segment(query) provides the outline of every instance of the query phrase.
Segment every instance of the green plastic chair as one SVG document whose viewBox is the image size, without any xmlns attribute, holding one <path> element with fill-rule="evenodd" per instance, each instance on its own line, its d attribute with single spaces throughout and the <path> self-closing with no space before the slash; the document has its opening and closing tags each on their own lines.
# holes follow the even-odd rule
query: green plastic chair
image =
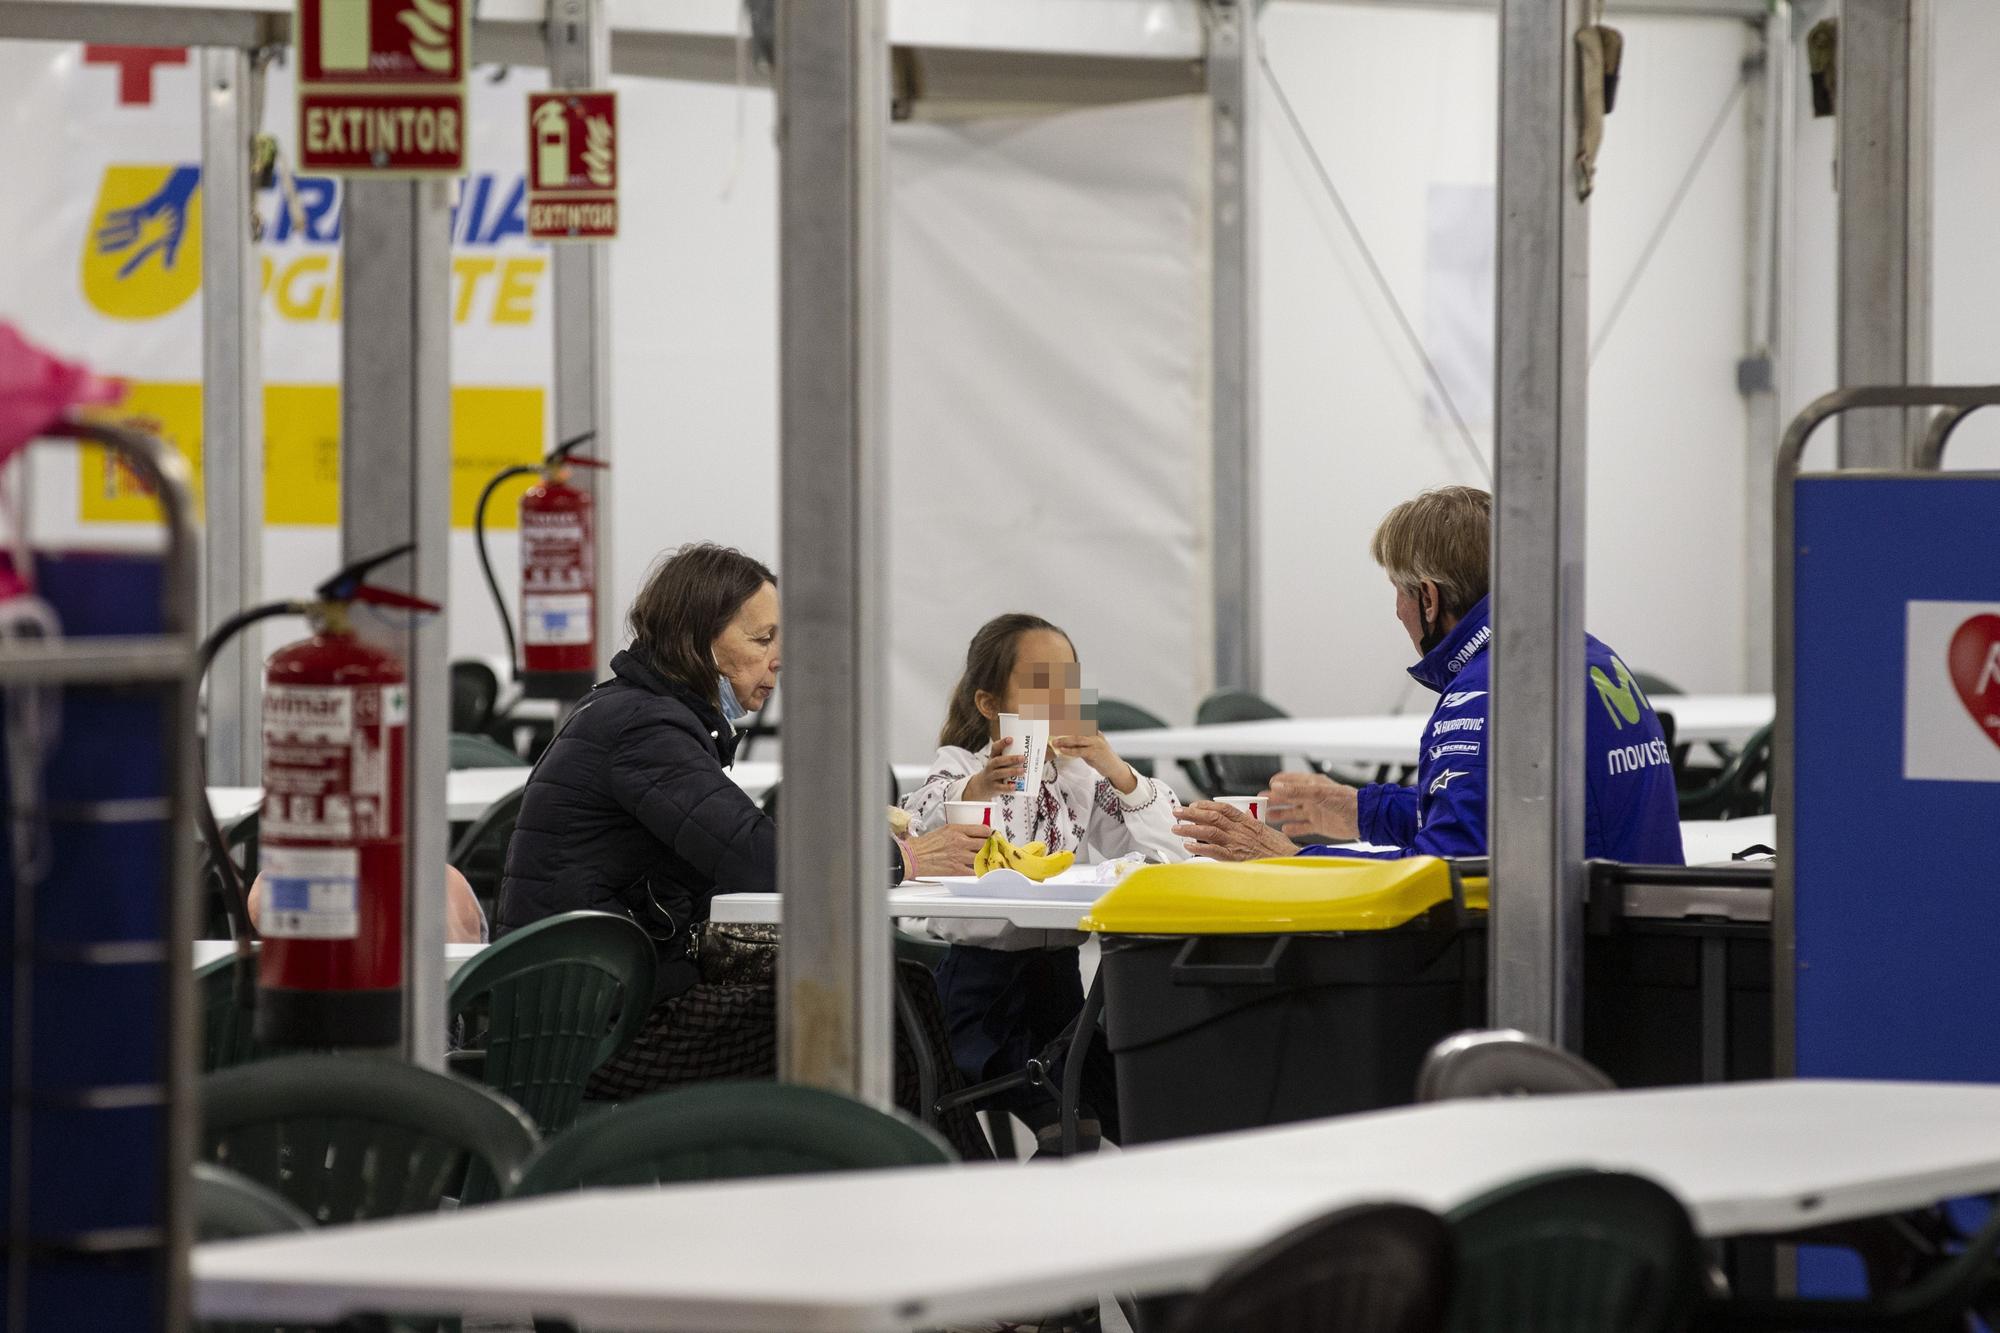
<svg viewBox="0 0 2000 1333">
<path fill-rule="evenodd" d="M 1271 778 L 1284 769 L 1282 755 L 1205 755 L 1201 762 L 1206 781 L 1197 779 L 1197 788 L 1206 796 L 1253 795 L 1268 788 Z M 1197 707 L 1196 725 L 1215 725 L 1286 718 L 1291 714 L 1252 690 L 1224 689 L 1212 693 Z M 1386 770 L 1374 778 L 1338 772 L 1308 760 L 1308 768 L 1354 787 L 1387 779 Z"/>
<path fill-rule="evenodd" d="M 224 895 L 227 891 L 204 841 L 197 838 L 201 861 L 198 878 L 202 888 L 202 905 L 201 937 L 211 939 L 232 938 L 231 919 Z M 255 878 L 259 863 L 260 809 L 253 809 L 222 831 L 224 844 L 246 886 Z"/>
<path fill-rule="evenodd" d="M 1772 809 L 1769 779 L 1773 742 L 1773 726 L 1768 724 L 1752 735 L 1739 752 L 1733 755 L 1716 778 L 1706 785 L 1681 793 L 1679 800 L 1680 817 L 1684 820 L 1699 819 L 1727 819 L 1769 814 Z"/>
<path fill-rule="evenodd" d="M 1700 1244 L 1683 1204 L 1661 1186 L 1635 1175 L 1582 1170 L 1551 1173 L 1506 1185 L 1459 1208 L 1450 1215 L 1459 1253 L 1449 1328 L 1462 1333 L 1677 1333 L 1690 1328 L 1705 1285 L 1705 1268 Z"/>
<path fill-rule="evenodd" d="M 450 734 L 449 768 L 453 770 L 488 768 L 522 767 L 524 762 L 521 756 L 488 735 L 456 731 Z"/>
<path fill-rule="evenodd" d="M 1321 1329 L 1343 1333 L 1442 1333 L 1452 1273 L 1453 1236 L 1446 1222 L 1427 1210 L 1407 1204 L 1368 1204 L 1341 1210 L 1294 1228 L 1232 1265 L 1178 1311 L 1171 1325 L 1173 1333 L 1314 1333 Z"/>
<path fill-rule="evenodd" d="M 205 1074 L 264 1058 L 272 1053 L 259 1046 L 254 1037 L 254 1012 L 237 1004 L 234 987 L 235 957 L 230 955 L 211 962 L 198 969 L 195 975 L 197 997 L 201 1007 L 203 1028 L 202 1070 Z"/>
<path fill-rule="evenodd" d="M 507 935 L 461 968 L 448 987 L 447 1012 L 466 1021 L 466 1041 L 480 1049 L 463 1053 L 476 1059 L 454 1062 L 455 1069 L 476 1065 L 478 1079 L 528 1113 L 544 1136 L 558 1133 L 575 1121 L 588 1077 L 634 1038 L 645 1022 L 653 1001 L 655 950 L 644 930 L 627 917 L 602 912 L 580 911 L 550 917 Z"/>
<path fill-rule="evenodd" d="M 507 850 L 519 816 L 525 793 L 525 787 L 496 800 L 467 827 L 450 850 L 448 860 L 466 879 L 489 919 L 493 918 L 504 875 Z"/>
<path fill-rule="evenodd" d="M 503 1097 L 463 1080 L 383 1057 L 363 1055 L 304 1055 L 270 1059 L 219 1071 L 203 1080 L 200 1156 L 277 1191 L 317 1223 L 325 1225 L 432 1211 L 460 1183 L 470 1162 L 480 1164 L 505 1185 L 513 1183 L 540 1140 L 527 1116 Z"/>
<path fill-rule="evenodd" d="M 829 1091 L 787 1084 L 720 1081 L 647 1095 L 594 1115 L 547 1143 L 528 1165 L 513 1193 L 519 1197 L 598 1187 L 682 1183 L 783 1175 L 949 1164 L 956 1158 L 941 1138 L 920 1125 Z"/>
</svg>

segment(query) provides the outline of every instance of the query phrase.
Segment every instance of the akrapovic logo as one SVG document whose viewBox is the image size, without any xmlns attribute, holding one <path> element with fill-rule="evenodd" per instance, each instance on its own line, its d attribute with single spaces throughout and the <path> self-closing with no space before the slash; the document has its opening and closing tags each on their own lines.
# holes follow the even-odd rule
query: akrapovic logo
<svg viewBox="0 0 2000 1333">
<path fill-rule="evenodd" d="M 1487 719 L 1482 716 L 1439 720 L 1434 726 L 1432 732 L 1433 736 L 1456 732 L 1483 731 Z"/>
</svg>

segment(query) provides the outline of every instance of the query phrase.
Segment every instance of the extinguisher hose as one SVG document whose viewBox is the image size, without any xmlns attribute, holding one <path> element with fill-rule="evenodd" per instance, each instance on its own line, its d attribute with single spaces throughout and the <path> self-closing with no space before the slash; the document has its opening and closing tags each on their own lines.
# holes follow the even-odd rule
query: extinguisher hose
<svg viewBox="0 0 2000 1333">
<path fill-rule="evenodd" d="M 542 469 L 535 465 L 513 465 L 499 472 L 484 487 L 475 506 L 474 529 L 476 551 L 485 581 L 493 600 L 506 644 L 509 672 L 519 673 L 519 664 L 516 636 L 511 616 L 491 562 L 485 535 L 485 516 L 488 503 L 497 488 L 516 477 L 538 475 Z"/>
<path fill-rule="evenodd" d="M 252 943 L 256 933 L 249 914 L 247 885 L 232 857 L 206 795 L 208 784 L 205 743 L 196 746 L 202 796 L 195 803 L 198 828 L 208 851 L 210 863 L 222 883 L 222 895 L 236 949 L 234 993 L 237 1005 L 246 1010 L 254 1007 L 254 971 L 249 965 Z M 198 679 L 204 679 L 222 647 L 251 624 L 276 616 L 304 614 L 308 608 L 304 604 L 287 601 L 256 606 L 226 618 L 202 643 L 198 655 Z"/>
</svg>

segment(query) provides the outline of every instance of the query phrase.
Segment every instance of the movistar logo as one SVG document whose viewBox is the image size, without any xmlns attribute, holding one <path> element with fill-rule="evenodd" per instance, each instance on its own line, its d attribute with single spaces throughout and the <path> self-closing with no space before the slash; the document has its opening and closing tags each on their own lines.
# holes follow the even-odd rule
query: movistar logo
<svg viewBox="0 0 2000 1333">
<path fill-rule="evenodd" d="M 1651 708 L 1638 684 L 1623 662 L 1615 656 L 1611 660 L 1617 676 L 1616 685 L 1602 668 L 1593 666 L 1588 674 L 1616 729 L 1622 730 L 1627 724 L 1639 724 L 1643 711 Z"/>
<path fill-rule="evenodd" d="M 1483 697 L 1488 692 L 1482 691 L 1467 691 L 1451 692 L 1444 695 L 1441 707 L 1446 708 L 1455 708 Z"/>
</svg>

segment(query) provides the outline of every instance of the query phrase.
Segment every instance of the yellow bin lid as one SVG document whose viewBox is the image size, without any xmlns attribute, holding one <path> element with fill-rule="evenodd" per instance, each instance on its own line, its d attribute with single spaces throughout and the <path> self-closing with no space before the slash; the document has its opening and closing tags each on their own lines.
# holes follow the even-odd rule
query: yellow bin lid
<svg viewBox="0 0 2000 1333">
<path fill-rule="evenodd" d="M 1239 863 L 1188 863 L 1142 867 L 1100 897 L 1081 924 L 1083 930 L 1113 934 L 1206 935 L 1381 931 L 1401 926 L 1452 899 L 1452 870 L 1446 861 L 1428 856 L 1388 861 L 1323 857 L 1298 857 Z"/>
</svg>

